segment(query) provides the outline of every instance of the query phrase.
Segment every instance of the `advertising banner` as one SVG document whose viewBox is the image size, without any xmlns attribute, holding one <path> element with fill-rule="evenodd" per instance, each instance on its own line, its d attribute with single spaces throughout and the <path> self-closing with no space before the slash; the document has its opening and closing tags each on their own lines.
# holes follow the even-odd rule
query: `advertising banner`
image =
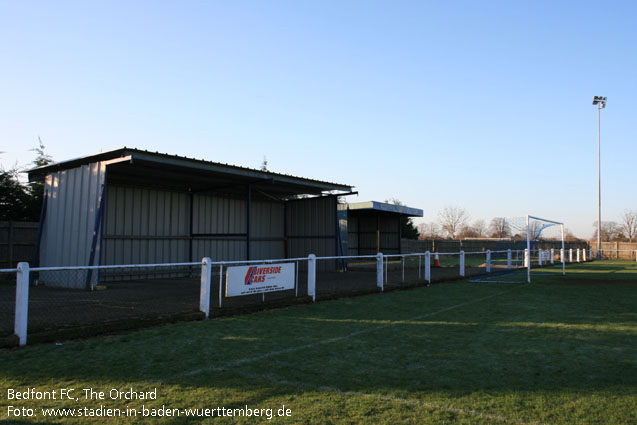
<svg viewBox="0 0 637 425">
<path fill-rule="evenodd" d="M 295 263 L 280 263 L 278 264 L 228 267 L 226 274 L 226 296 L 230 297 L 270 292 L 293 289 L 295 288 Z"/>
</svg>

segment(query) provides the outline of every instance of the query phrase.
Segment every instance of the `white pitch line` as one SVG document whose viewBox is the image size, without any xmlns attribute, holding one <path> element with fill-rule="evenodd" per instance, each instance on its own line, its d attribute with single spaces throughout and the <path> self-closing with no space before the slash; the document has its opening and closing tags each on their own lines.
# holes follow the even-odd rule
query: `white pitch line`
<svg viewBox="0 0 637 425">
<path fill-rule="evenodd" d="M 378 394 L 360 392 L 356 391 L 343 391 L 335 387 L 325 386 L 313 386 L 305 383 L 280 379 L 270 375 L 260 375 L 247 373 L 243 371 L 238 371 L 237 373 L 246 377 L 261 378 L 274 383 L 299 387 L 320 391 L 327 391 L 342 395 L 370 398 L 395 403 L 400 403 L 423 407 L 468 416 L 476 417 L 489 420 L 520 425 L 547 425 L 541 422 L 527 422 L 498 415 L 473 410 L 441 405 L 417 399 L 408 399 Z"/>
<path fill-rule="evenodd" d="M 363 334 L 369 333 L 399 324 L 393 322 L 353 332 L 344 335 L 330 338 L 298 346 L 272 351 L 256 356 L 239 359 L 216 366 L 204 367 L 178 373 L 162 379 L 155 382 L 163 382 L 170 379 L 195 375 L 205 372 L 222 371 L 242 364 L 254 362 L 280 355 L 328 344 L 348 339 Z M 519 288 L 512 288 L 512 289 L 462 303 L 439 310 L 434 312 L 416 316 L 402 320 L 405 321 L 411 321 L 418 320 L 436 315 L 468 305 L 483 301 L 512 291 Z"/>
</svg>

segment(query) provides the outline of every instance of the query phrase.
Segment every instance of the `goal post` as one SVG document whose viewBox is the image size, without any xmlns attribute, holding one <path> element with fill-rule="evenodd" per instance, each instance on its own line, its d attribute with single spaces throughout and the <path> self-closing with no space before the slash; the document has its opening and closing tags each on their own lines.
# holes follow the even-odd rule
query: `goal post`
<svg viewBox="0 0 637 425">
<path fill-rule="evenodd" d="M 530 283 L 531 281 L 532 254 L 535 243 L 542 240 L 542 234 L 545 230 L 559 225 L 560 256 L 560 259 L 562 271 L 562 275 L 565 275 L 565 253 L 564 230 L 564 224 L 565 223 L 546 219 L 530 215 L 526 215 L 526 227 L 527 251 L 528 258 L 526 259 L 527 273 L 527 282 Z M 542 261 L 541 253 L 537 259 L 540 265 Z M 542 251 L 538 249 L 539 253 Z"/>
<path fill-rule="evenodd" d="M 512 217 L 497 217 L 492 220 L 491 227 L 495 236 L 495 246 L 490 245 L 491 262 L 495 261 L 500 266 L 490 273 L 488 269 L 482 277 L 472 278 L 471 282 L 506 283 L 531 283 L 532 278 L 544 275 L 562 275 L 566 274 L 565 237 L 565 226 L 563 222 L 543 218 L 531 215 Z"/>
</svg>

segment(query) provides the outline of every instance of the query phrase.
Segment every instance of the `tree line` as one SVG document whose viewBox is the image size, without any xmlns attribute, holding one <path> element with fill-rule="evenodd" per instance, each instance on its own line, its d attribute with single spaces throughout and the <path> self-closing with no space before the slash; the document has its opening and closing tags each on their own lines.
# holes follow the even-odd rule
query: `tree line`
<svg viewBox="0 0 637 425">
<path fill-rule="evenodd" d="M 21 167 L 16 164 L 12 168 L 7 170 L 0 166 L 0 220 L 7 221 L 39 221 L 42 206 L 44 191 L 44 184 L 41 182 L 25 182 L 20 178 L 20 174 L 26 167 Z M 52 163 L 52 158 L 46 153 L 44 145 L 40 139 L 37 148 L 32 149 L 36 154 L 34 161 L 29 165 L 33 167 L 37 167 L 46 165 Z"/>
<path fill-rule="evenodd" d="M 633 210 L 625 210 L 619 221 L 602 221 L 600 229 L 600 234 L 602 242 L 632 242 L 637 240 L 637 211 Z M 596 241 L 597 237 L 597 220 L 592 224 L 595 229 L 591 238 Z"/>
<path fill-rule="evenodd" d="M 480 238 L 515 238 L 520 236 L 518 229 L 513 229 L 507 220 L 503 217 L 493 217 L 489 223 L 482 219 L 471 222 L 470 217 L 466 210 L 459 207 L 449 206 L 438 212 L 438 222 L 421 223 L 417 227 L 419 239 L 453 239 Z M 602 241 L 625 241 L 632 242 L 637 239 L 637 211 L 627 209 L 619 221 L 603 221 L 601 229 Z M 566 241 L 575 241 L 580 240 L 566 228 L 564 237 Z M 596 239 L 597 235 L 595 230 L 592 239 Z M 597 221 L 593 226 L 597 229 Z"/>
<path fill-rule="evenodd" d="M 466 210 L 462 208 L 453 206 L 447 206 L 438 213 L 438 222 L 420 223 L 418 229 L 420 239 L 450 239 L 457 240 L 471 238 L 494 238 L 501 239 L 514 238 L 517 236 L 522 237 L 518 229 L 513 228 L 507 219 L 503 217 L 494 217 L 488 224 L 484 219 L 480 219 L 470 222 L 470 216 Z"/>
</svg>

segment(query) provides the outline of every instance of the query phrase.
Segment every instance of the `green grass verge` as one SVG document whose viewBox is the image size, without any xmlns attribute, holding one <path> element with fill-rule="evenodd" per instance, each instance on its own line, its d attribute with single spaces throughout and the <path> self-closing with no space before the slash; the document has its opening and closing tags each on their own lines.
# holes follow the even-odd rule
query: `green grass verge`
<svg viewBox="0 0 637 425">
<path fill-rule="evenodd" d="M 201 322 L 178 323 L 132 333 L 53 345 L 40 345 L 0 352 L 0 418 L 15 423 L 158 423 L 169 424 L 228 423 L 385 424 L 483 424 L 506 423 L 531 424 L 637 424 L 637 266 L 632 262 L 607 261 L 570 265 L 568 276 L 538 276 L 531 285 L 486 284 L 459 282 L 318 303 Z M 272 408 L 274 416 L 283 404 L 291 410 L 290 417 L 261 418 L 249 417 L 202 418 L 185 417 L 43 418 L 41 407 L 98 409 L 102 405 L 108 408 L 154 408 Z M 25 391 L 30 387 L 43 392 L 73 387 L 78 400 L 7 400 L 7 388 Z M 108 393 L 110 389 L 157 390 L 157 400 L 111 400 Z M 35 409 L 36 418 L 7 417 L 8 405 Z M 105 392 L 105 400 L 83 400 L 83 387 Z"/>
</svg>

